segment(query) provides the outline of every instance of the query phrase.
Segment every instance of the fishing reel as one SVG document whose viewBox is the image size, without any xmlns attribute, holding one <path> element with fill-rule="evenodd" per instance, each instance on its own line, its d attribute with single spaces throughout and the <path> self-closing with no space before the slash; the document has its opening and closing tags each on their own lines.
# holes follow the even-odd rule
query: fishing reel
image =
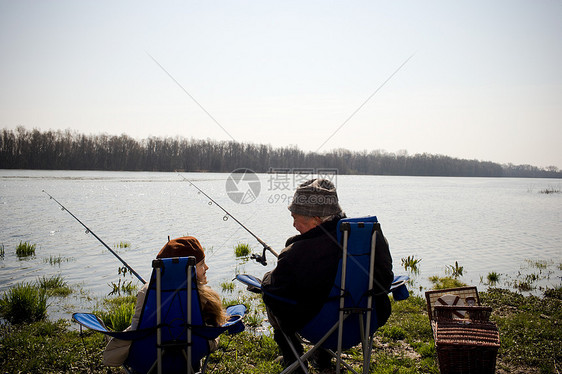
<svg viewBox="0 0 562 374">
<path fill-rule="evenodd" d="M 264 266 L 267 266 L 266 253 L 266 251 L 269 247 L 264 246 L 263 253 L 262 255 L 256 254 L 258 253 L 254 253 L 251 255 L 251 259 L 256 260 L 256 261 Z"/>
</svg>

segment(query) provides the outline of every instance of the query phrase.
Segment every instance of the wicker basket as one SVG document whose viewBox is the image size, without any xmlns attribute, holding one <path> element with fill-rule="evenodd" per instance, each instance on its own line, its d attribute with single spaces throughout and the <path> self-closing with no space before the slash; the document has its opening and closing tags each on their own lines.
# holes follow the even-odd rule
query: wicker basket
<svg viewBox="0 0 562 374">
<path fill-rule="evenodd" d="M 500 343 L 498 329 L 494 322 L 489 321 L 489 316 L 492 308 L 481 306 L 475 286 L 461 289 L 452 289 L 426 292 L 426 298 L 428 302 L 428 313 L 430 317 L 441 374 L 495 373 L 496 358 Z M 462 298 L 462 306 L 454 305 L 439 305 L 437 299 L 445 295 L 456 295 Z M 467 306 L 466 304 L 476 304 Z"/>
</svg>

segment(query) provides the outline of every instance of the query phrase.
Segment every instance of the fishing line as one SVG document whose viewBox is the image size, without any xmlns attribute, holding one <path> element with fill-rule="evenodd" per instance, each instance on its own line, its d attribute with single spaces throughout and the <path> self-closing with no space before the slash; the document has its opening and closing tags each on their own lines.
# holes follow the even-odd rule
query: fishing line
<svg viewBox="0 0 562 374">
<path fill-rule="evenodd" d="M 319 152 L 320 149 L 334 136 L 340 131 L 342 127 L 346 125 L 372 98 L 374 96 L 397 74 L 410 59 L 414 57 L 415 54 L 413 54 L 405 60 L 382 84 L 354 111 L 327 139 L 319 146 L 315 152 Z"/>
<path fill-rule="evenodd" d="M 86 234 L 91 234 L 113 254 L 124 266 L 144 284 L 147 282 L 131 267 L 114 251 L 104 242 L 88 227 L 79 219 L 71 212 L 57 200 L 51 195 L 44 190 L 41 191 L 46 194 L 49 198 L 53 200 L 60 206 L 62 210 L 67 212 L 78 222 L 86 229 Z"/>
<path fill-rule="evenodd" d="M 168 77 L 172 79 L 181 90 L 191 98 L 193 102 L 199 106 L 215 124 L 216 124 L 234 141 L 236 141 L 232 135 L 211 115 L 211 113 L 206 110 L 188 91 L 181 85 L 179 81 L 174 78 L 152 55 L 146 51 L 146 54 L 168 75 Z"/>
<path fill-rule="evenodd" d="M 242 227 L 240 226 L 236 226 L 236 227 L 232 232 L 218 247 L 219 248 L 223 248 L 230 239 L 234 237 Z M 246 223 L 250 222 L 250 223 L 254 221 L 258 216 L 254 210 L 254 214 L 246 220 Z M 218 252 L 219 251 L 213 251 L 209 256 L 210 259 L 214 254 Z M 251 258 L 254 259 L 254 257 Z"/>
<path fill-rule="evenodd" d="M 208 204 L 210 205 L 214 204 L 222 210 L 226 214 L 223 216 L 223 220 L 226 221 L 231 218 L 243 228 L 257 240 L 263 247 L 263 255 L 255 254 L 255 253 L 251 255 L 251 259 L 255 259 L 259 263 L 265 266 L 267 265 L 266 254 L 267 250 L 277 258 L 278 256 L 277 252 L 274 250 L 249 229 L 218 203 L 212 198 L 197 186 L 193 182 L 182 175 L 177 174 L 195 188 L 209 200 Z"/>
</svg>

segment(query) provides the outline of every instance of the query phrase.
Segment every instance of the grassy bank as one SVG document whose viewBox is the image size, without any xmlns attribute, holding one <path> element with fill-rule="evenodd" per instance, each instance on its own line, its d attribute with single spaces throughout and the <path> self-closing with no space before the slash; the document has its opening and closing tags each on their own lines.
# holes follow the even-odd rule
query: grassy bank
<svg viewBox="0 0 562 374">
<path fill-rule="evenodd" d="M 499 325 L 502 346 L 498 354 L 497 373 L 560 373 L 562 358 L 562 288 L 547 290 L 542 297 L 528 296 L 503 289 L 493 288 L 481 293 L 482 302 L 494 309 L 491 319 Z M 108 369 L 101 364 L 101 352 L 106 344 L 103 335 L 87 331 L 83 335 L 69 328 L 69 322 L 61 320 L 56 322 L 44 321 L 22 324 L 5 324 L 0 327 L 0 365 L 3 373 L 77 373 L 119 373 L 118 369 Z M 414 296 L 404 301 L 393 303 L 393 312 L 387 324 L 378 330 L 372 358 L 374 364 L 372 373 L 438 373 L 435 350 L 424 299 L 418 296 Z M 274 373 L 282 371 L 280 366 L 272 361 L 278 356 L 276 345 L 270 337 L 262 334 L 254 334 L 251 329 L 232 337 L 224 337 L 221 341 L 221 349 L 212 355 L 210 361 L 210 372 L 225 374 L 254 373 Z M 353 349 L 345 353 L 355 366 L 360 366 L 359 353 Z"/>
<path fill-rule="evenodd" d="M 101 355 L 107 342 L 104 335 L 87 330 L 81 333 L 67 320 L 49 321 L 47 317 L 47 304 L 56 303 L 73 291 L 60 274 L 16 285 L 0 297 L 0 373 L 121 373 L 120 369 L 103 367 Z M 545 288 L 540 284 L 540 280 L 551 280 L 562 268 L 562 263 L 527 261 L 515 278 L 493 272 L 480 280 L 480 296 L 483 304 L 493 307 L 491 319 L 498 324 L 501 342 L 497 362 L 497 373 L 546 373 L 559 373 L 562 368 L 562 288 Z M 436 352 L 422 288 L 416 284 L 421 259 L 410 256 L 401 260 L 403 269 L 411 275 L 410 290 L 417 291 L 406 300 L 392 303 L 392 313 L 386 325 L 382 326 L 376 333 L 372 355 L 372 373 L 397 374 L 439 373 Z M 237 336 L 222 336 L 219 350 L 210 356 L 208 373 L 234 374 L 245 373 L 279 373 L 283 367 L 274 361 L 279 353 L 265 321 L 264 306 L 260 296 L 249 292 L 231 282 L 224 282 L 220 284 L 225 304 L 244 303 L 249 309 L 244 319 L 247 330 Z M 130 324 L 136 292 L 129 279 L 130 275 L 124 268 L 117 271 L 118 282 L 109 284 L 111 296 L 101 301 L 95 312 L 110 329 L 122 330 Z M 433 289 L 458 287 L 464 285 L 461 281 L 464 268 L 456 262 L 446 267 L 444 276 L 429 277 Z M 346 360 L 357 368 L 361 368 L 361 356 L 358 347 L 345 352 Z M 247 256 L 244 246 L 236 248 L 237 257 L 244 261 Z M 540 296 L 529 296 L 529 290 Z"/>
</svg>

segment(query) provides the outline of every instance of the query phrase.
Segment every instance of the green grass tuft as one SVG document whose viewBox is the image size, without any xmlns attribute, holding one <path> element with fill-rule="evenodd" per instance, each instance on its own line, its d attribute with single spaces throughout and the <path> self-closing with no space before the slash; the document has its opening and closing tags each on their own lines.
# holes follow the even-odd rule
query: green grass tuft
<svg viewBox="0 0 562 374">
<path fill-rule="evenodd" d="M 136 300 L 136 296 L 126 296 L 124 297 L 118 297 L 107 299 L 105 303 L 107 310 L 92 312 L 95 314 L 102 320 L 107 327 L 116 331 L 122 331 L 130 325 L 134 311 Z"/>
<path fill-rule="evenodd" d="M 220 285 L 223 292 L 233 292 L 235 288 L 235 286 L 234 282 L 222 282 Z"/>
<path fill-rule="evenodd" d="M 20 242 L 16 248 L 16 254 L 19 259 L 24 258 L 32 256 L 36 255 L 35 254 L 36 245 L 35 244 L 31 244 L 27 242 L 21 242 L 20 240 Z"/>
<path fill-rule="evenodd" d="M 415 256 L 409 256 L 400 260 L 405 271 L 407 271 L 411 272 L 415 274 L 419 274 L 419 269 L 418 265 L 421 263 L 421 259 L 416 259 Z"/>
<path fill-rule="evenodd" d="M 49 264 L 50 265 L 54 266 L 58 265 L 60 267 L 61 264 L 64 260 L 64 262 L 68 262 L 72 260 L 71 258 L 65 258 L 59 255 L 55 256 L 51 255 L 48 259 L 46 258 L 45 257 L 44 262 Z"/>
<path fill-rule="evenodd" d="M 433 289 L 443 289 L 463 287 L 467 285 L 455 278 L 449 277 L 451 276 L 441 277 L 437 276 L 433 276 L 428 279 L 432 282 L 433 286 Z"/>
<path fill-rule="evenodd" d="M 0 300 L 0 315 L 11 323 L 14 324 L 28 323 L 42 320 L 47 317 L 47 297 L 46 290 L 34 284 L 25 282 L 17 284 L 6 292 Z"/>
<path fill-rule="evenodd" d="M 446 274 L 450 275 L 454 278 L 456 279 L 463 276 L 464 267 L 459 265 L 457 261 L 455 261 L 454 265 L 448 265 L 445 270 Z"/>
<path fill-rule="evenodd" d="M 399 326 L 384 326 L 380 329 L 379 333 L 385 338 L 387 338 L 393 340 L 403 340 L 406 336 L 406 332 Z"/>
<path fill-rule="evenodd" d="M 73 290 L 69 287 L 64 279 L 61 275 L 57 275 L 49 278 L 44 276 L 38 280 L 39 287 L 46 290 L 48 296 L 68 296 Z"/>
<path fill-rule="evenodd" d="M 249 256 L 251 252 L 251 248 L 249 244 L 244 243 L 240 243 L 235 246 L 235 254 L 237 258 Z"/>
<path fill-rule="evenodd" d="M 134 281 L 129 281 L 123 280 L 120 278 L 117 283 L 113 282 L 109 284 L 108 284 L 111 289 L 111 290 L 108 295 L 111 296 L 116 295 L 121 296 L 122 294 L 125 295 L 133 295 L 137 290 L 137 286 L 132 282 Z"/>
<path fill-rule="evenodd" d="M 62 257 L 60 256 L 56 256 L 56 257 L 51 255 L 49 258 L 50 259 L 45 259 L 45 262 L 50 264 L 51 265 L 56 265 L 60 266 L 60 265 L 62 261 Z"/>
<path fill-rule="evenodd" d="M 498 273 L 494 272 L 490 272 L 487 276 L 488 284 L 492 285 L 493 286 L 497 284 L 499 280 L 500 276 Z"/>
<path fill-rule="evenodd" d="M 110 319 L 112 328 L 117 331 L 122 331 L 126 329 L 131 323 L 134 312 L 134 304 L 130 303 L 131 304 L 123 303 L 110 314 Z"/>
</svg>

